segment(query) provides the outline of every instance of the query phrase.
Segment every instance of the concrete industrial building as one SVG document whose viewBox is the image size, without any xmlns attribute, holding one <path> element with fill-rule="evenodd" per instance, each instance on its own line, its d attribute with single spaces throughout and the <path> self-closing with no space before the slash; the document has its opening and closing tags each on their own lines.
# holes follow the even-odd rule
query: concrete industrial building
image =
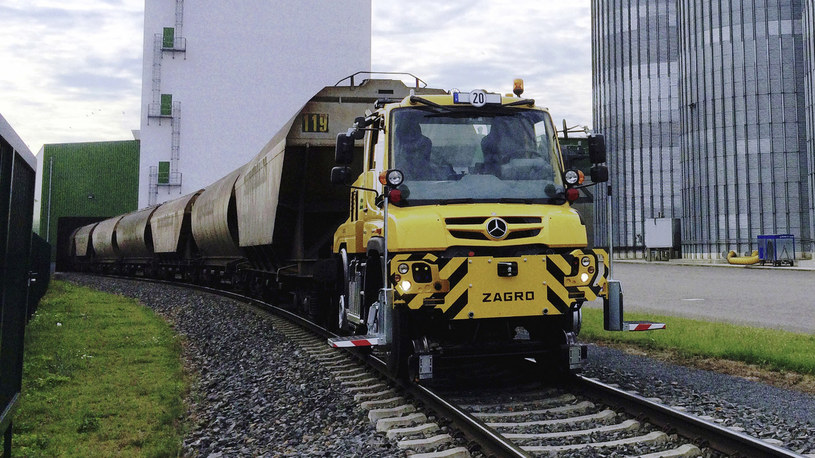
<svg viewBox="0 0 815 458">
<path fill-rule="evenodd" d="M 758 234 L 794 234 L 800 253 L 813 251 L 813 135 L 812 80 L 813 76 L 812 13 L 814 0 L 787 0 L 730 2 L 711 0 L 592 0 L 594 127 L 607 137 L 613 190 L 612 211 L 613 242 L 624 255 L 637 256 L 645 250 L 648 225 L 655 219 L 668 218 L 681 224 L 680 248 L 685 258 L 713 259 L 730 250 L 741 252 L 755 249 Z M 607 245 L 608 220 L 605 194 L 598 192 L 597 219 L 598 245 Z"/>
<path fill-rule="evenodd" d="M 197 2 L 147 0 L 145 8 L 141 132 L 141 158 L 139 184 L 139 207 L 156 204 L 203 188 L 250 160 L 311 96 L 320 89 L 356 72 L 369 70 L 371 58 L 371 0 L 316 1 L 249 0 L 238 2 L 203 1 Z"/>
</svg>

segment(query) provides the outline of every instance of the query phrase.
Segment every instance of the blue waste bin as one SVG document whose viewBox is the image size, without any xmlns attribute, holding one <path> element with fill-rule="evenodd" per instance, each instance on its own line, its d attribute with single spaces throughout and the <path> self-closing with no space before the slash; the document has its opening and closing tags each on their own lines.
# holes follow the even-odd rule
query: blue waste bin
<svg viewBox="0 0 815 458">
<path fill-rule="evenodd" d="M 758 235 L 758 254 L 761 265 L 769 264 L 776 266 L 788 265 L 793 267 L 795 258 L 795 248 L 794 235 L 790 234 L 776 234 L 772 235 Z"/>
</svg>

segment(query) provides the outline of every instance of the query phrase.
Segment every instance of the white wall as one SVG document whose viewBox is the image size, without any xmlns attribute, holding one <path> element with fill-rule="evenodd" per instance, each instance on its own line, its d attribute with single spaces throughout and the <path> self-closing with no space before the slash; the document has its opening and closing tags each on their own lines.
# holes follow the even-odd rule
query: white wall
<svg viewBox="0 0 815 458">
<path fill-rule="evenodd" d="M 157 202 L 169 200 L 205 187 L 251 159 L 292 115 L 319 90 L 357 71 L 370 70 L 371 52 L 371 0 L 336 0 L 329 2 L 314 0 L 283 1 L 279 0 L 199 0 L 184 2 L 182 37 L 186 38 L 186 53 L 163 53 L 161 64 L 161 93 L 173 94 L 173 102 L 180 102 L 180 143 L 178 169 L 183 175 L 182 187 L 159 187 Z M 171 159 L 171 121 L 147 117 L 148 105 L 153 103 L 153 61 L 154 35 L 162 33 L 163 27 L 175 27 L 176 1 L 146 0 L 143 66 L 139 206 L 144 208 L 149 202 L 149 167 Z"/>
</svg>

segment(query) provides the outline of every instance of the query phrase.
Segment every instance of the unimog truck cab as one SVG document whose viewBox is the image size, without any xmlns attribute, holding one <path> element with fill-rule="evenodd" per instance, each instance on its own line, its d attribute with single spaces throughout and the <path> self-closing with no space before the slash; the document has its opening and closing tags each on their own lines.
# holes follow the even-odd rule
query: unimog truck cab
<svg viewBox="0 0 815 458">
<path fill-rule="evenodd" d="M 581 368 L 587 351 L 575 338 L 580 329 L 582 303 L 607 296 L 608 255 L 602 250 L 587 248 L 586 229 L 579 213 L 569 205 L 577 198 L 583 172 L 564 169 L 556 129 L 547 110 L 535 106 L 534 100 L 522 98 L 522 82 L 513 96 L 482 91 L 411 95 L 399 100 L 381 100 L 337 139 L 336 158 L 339 165 L 332 170 L 332 183 L 350 185 L 349 217 L 335 232 L 333 247 L 342 277 L 335 295 L 337 327 L 356 335 L 331 340 L 333 346 L 383 345 L 390 369 L 398 375 L 421 379 L 429 378 L 440 358 L 482 357 L 488 354 L 552 359 L 552 364 L 571 371 Z M 607 180 L 604 145 L 595 140 L 591 173 L 594 183 Z M 363 151 L 361 174 L 355 175 L 349 168 L 359 141 Z"/>
</svg>

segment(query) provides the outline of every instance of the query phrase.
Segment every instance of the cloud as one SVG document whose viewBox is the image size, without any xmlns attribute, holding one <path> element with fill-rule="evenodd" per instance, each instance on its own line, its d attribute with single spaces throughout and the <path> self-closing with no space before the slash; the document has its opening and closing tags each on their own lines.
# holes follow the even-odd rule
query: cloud
<svg viewBox="0 0 815 458">
<path fill-rule="evenodd" d="M 589 2 L 569 0 L 518 0 L 510 3 L 485 0 L 372 0 L 372 70 L 413 72 L 434 87 L 465 90 L 480 88 L 504 93 L 511 90 L 513 78 L 525 78 L 526 95 L 549 107 L 555 119 L 567 118 L 570 125 L 591 123 L 591 63 Z M 130 130 L 139 128 L 144 0 L 4 0 L 0 6 L 0 102 L 0 110 L 33 152 L 44 143 L 122 139 L 130 138 Z"/>
<path fill-rule="evenodd" d="M 138 128 L 140 106 L 143 3 L 132 0 L 125 1 L 75 0 L 69 2 L 42 0 L 7 0 L 0 9 L 0 60 L 4 64 L 4 70 L 0 75 L 0 109 L 31 150 L 37 152 L 43 143 L 53 143 L 130 138 L 130 129 Z M 100 108 L 109 112 L 101 116 Z"/>
<path fill-rule="evenodd" d="M 372 57 L 374 69 L 410 71 L 425 80 L 433 87 L 466 90 L 481 88 L 502 93 L 511 91 L 513 78 L 525 79 L 526 96 L 535 98 L 540 105 L 549 107 L 555 119 L 566 118 L 570 124 L 591 124 L 591 72 L 590 15 L 588 2 L 545 1 L 529 1 L 503 2 L 450 0 L 440 9 L 435 1 L 423 0 L 408 2 L 388 2 L 373 0 L 373 28 Z"/>
</svg>

